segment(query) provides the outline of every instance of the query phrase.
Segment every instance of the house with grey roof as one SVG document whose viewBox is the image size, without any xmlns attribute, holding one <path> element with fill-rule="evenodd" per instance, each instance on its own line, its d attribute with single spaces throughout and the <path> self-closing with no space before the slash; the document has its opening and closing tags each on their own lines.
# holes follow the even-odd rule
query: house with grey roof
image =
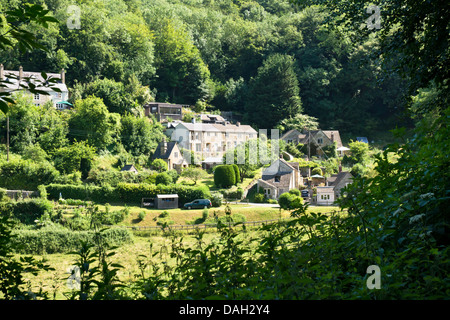
<svg viewBox="0 0 450 320">
<path fill-rule="evenodd" d="M 0 64 L 0 78 L 2 81 L 2 87 L 0 87 L 0 92 L 10 92 L 23 91 L 33 96 L 33 103 L 37 106 L 41 106 L 50 101 L 52 101 L 54 107 L 60 110 L 71 108 L 73 106 L 67 101 L 69 98 L 69 92 L 65 82 L 65 71 L 63 68 L 60 73 L 46 73 L 48 78 L 57 79 L 57 82 L 47 86 L 43 84 L 47 81 L 43 78 L 41 72 L 26 71 L 20 66 L 18 71 L 16 70 L 5 70 L 3 64 Z M 36 89 L 45 92 L 49 94 L 32 94 L 24 88 L 22 86 L 28 87 L 27 82 L 36 85 Z M 53 88 L 60 89 L 56 92 Z"/>
<path fill-rule="evenodd" d="M 278 199 L 280 195 L 292 189 L 298 189 L 300 185 L 303 185 L 303 179 L 299 171 L 299 166 L 297 162 L 288 162 L 280 158 L 275 161 L 268 167 L 263 170 L 262 177 L 257 182 L 257 188 L 258 192 L 263 191 L 267 198 L 272 199 Z"/>
<path fill-rule="evenodd" d="M 283 134 L 283 135 L 279 138 L 287 143 L 292 143 L 296 145 L 300 144 L 307 145 L 309 140 L 311 147 L 311 156 L 324 156 L 323 148 L 327 147 L 335 143 L 336 143 L 336 148 L 339 148 L 343 146 L 341 141 L 340 134 L 338 130 L 318 130 L 304 131 L 302 132 L 296 129 L 292 129 Z"/>
<path fill-rule="evenodd" d="M 342 194 L 342 189 L 353 182 L 353 175 L 349 172 L 341 171 L 337 174 L 333 174 L 328 178 L 326 180 L 325 186 L 321 186 L 317 187 L 317 192 L 316 203 L 319 205 L 330 205 L 334 203 L 336 199 L 338 199 Z"/>
<path fill-rule="evenodd" d="M 245 143 L 248 139 L 257 139 L 257 131 L 248 125 L 241 125 L 240 123 L 232 124 L 228 122 L 220 123 L 199 123 L 194 121 L 189 123 L 185 122 L 174 123 L 174 127 L 170 131 L 170 139 L 178 143 L 179 147 L 193 152 L 198 159 L 202 159 L 203 165 L 207 159 L 212 159 L 215 164 L 219 158 L 221 160 L 228 150 L 234 149 L 238 144 Z"/>
<path fill-rule="evenodd" d="M 129 164 L 127 165 L 125 165 L 121 170 L 121 171 L 128 172 L 132 172 L 137 174 L 138 172 L 138 170 L 133 166 L 135 165 Z"/>
<path fill-rule="evenodd" d="M 187 160 L 183 156 L 182 152 L 178 146 L 177 142 L 173 141 L 166 142 L 165 140 L 158 144 L 158 146 L 152 156 L 151 160 L 157 159 L 161 159 L 165 161 L 168 165 L 168 170 L 174 169 L 178 171 L 176 172 L 181 172 L 181 169 L 187 167 L 189 164 Z"/>
</svg>

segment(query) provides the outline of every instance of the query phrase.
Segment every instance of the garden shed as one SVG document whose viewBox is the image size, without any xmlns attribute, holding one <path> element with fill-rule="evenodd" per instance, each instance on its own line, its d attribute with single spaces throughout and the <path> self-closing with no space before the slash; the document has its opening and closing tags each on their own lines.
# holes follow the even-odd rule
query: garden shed
<svg viewBox="0 0 450 320">
<path fill-rule="evenodd" d="M 156 197 L 156 202 L 155 204 L 157 209 L 173 209 L 178 208 L 178 195 L 176 194 L 158 194 Z"/>
</svg>

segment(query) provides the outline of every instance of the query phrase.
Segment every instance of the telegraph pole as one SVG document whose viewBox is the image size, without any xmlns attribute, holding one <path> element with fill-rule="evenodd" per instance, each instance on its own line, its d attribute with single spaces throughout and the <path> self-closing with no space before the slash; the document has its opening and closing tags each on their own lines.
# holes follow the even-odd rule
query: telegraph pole
<svg viewBox="0 0 450 320">
<path fill-rule="evenodd" d="M 7 144 L 7 162 L 9 162 L 9 115 L 7 115 L 7 142 L 6 140 Z"/>
</svg>

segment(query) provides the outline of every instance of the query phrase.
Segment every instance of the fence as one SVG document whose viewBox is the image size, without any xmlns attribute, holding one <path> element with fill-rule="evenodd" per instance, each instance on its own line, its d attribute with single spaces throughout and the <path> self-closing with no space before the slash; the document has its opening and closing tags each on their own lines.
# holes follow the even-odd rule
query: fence
<svg viewBox="0 0 450 320">
<path fill-rule="evenodd" d="M 197 224 L 193 225 L 170 225 L 166 227 L 162 226 L 122 226 L 120 227 L 128 228 L 134 230 L 161 230 L 165 228 L 172 230 L 201 230 L 217 228 L 217 224 Z M 239 221 L 239 225 L 252 226 L 264 225 L 267 224 L 292 220 L 292 218 L 283 218 L 281 219 L 276 219 L 256 221 L 240 222 Z"/>
</svg>

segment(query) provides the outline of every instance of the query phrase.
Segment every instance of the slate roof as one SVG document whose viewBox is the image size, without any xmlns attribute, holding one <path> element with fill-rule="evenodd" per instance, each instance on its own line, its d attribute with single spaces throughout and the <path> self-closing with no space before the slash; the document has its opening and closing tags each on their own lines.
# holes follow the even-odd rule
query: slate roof
<svg viewBox="0 0 450 320">
<path fill-rule="evenodd" d="M 331 177 L 327 178 L 328 185 L 333 187 L 339 184 L 342 179 L 349 174 L 351 175 L 351 173 L 346 171 L 344 171 L 337 174 L 332 175 Z"/>
<path fill-rule="evenodd" d="M 133 172 L 134 170 L 137 171 L 137 169 L 133 166 L 135 165 L 126 165 L 120 170 L 123 171 L 132 171 L 132 169 L 134 169 Z"/>
<path fill-rule="evenodd" d="M 169 141 L 171 142 L 166 142 L 167 144 L 167 148 L 165 153 L 161 154 L 162 144 L 165 142 L 160 142 L 154 153 L 152 157 L 152 159 L 168 159 L 170 156 L 172 152 L 174 147 L 175 147 L 176 143 L 175 141 Z"/>
<path fill-rule="evenodd" d="M 246 133 L 256 133 L 258 132 L 248 125 L 221 124 L 215 123 L 214 124 L 206 123 L 197 123 L 181 122 L 176 125 L 177 130 L 179 126 L 183 126 L 190 131 L 214 132 L 230 132 L 237 133 L 241 132 Z"/>
<path fill-rule="evenodd" d="M 18 89 L 19 85 L 19 82 L 26 85 L 26 82 L 24 78 L 30 78 L 30 80 L 35 79 L 36 81 L 37 89 L 44 91 L 55 91 L 51 87 L 60 89 L 62 92 L 68 91 L 66 84 L 60 82 L 52 83 L 48 86 L 43 86 L 44 80 L 40 72 L 36 72 L 24 71 L 22 72 L 23 76 L 22 81 L 18 79 L 19 75 L 19 71 L 13 70 L 4 70 L 4 80 L 5 80 L 2 84 L 7 88 L 13 90 Z M 57 73 L 46 73 L 48 78 L 55 78 L 61 80 L 61 74 Z M 8 75 L 16 76 L 14 78 L 8 77 Z"/>
</svg>

